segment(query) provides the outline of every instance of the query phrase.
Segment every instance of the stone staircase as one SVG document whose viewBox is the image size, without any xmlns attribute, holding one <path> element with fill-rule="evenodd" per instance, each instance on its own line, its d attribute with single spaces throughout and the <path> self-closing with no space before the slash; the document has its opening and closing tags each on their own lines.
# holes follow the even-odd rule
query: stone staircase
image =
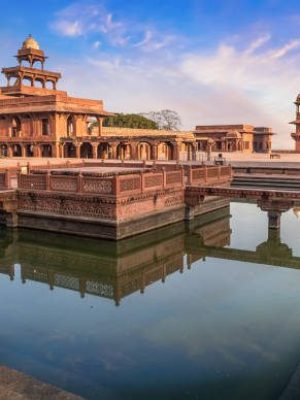
<svg viewBox="0 0 300 400">
<path fill-rule="evenodd" d="M 277 188 L 289 190 L 300 190 L 300 176 L 275 175 L 257 174 L 234 174 L 232 184 L 232 186 L 249 187 L 256 187 L 269 189 L 272 188 L 277 189 Z"/>
</svg>

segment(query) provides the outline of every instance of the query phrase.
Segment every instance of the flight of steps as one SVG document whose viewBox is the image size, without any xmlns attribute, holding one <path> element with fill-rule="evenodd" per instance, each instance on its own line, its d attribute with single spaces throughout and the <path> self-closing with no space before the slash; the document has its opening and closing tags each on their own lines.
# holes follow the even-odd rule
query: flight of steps
<svg viewBox="0 0 300 400">
<path fill-rule="evenodd" d="M 278 188 L 290 190 L 300 190 L 300 176 L 276 175 L 267 175 L 245 174 L 234 174 L 232 184 L 232 186 L 253 187 L 274 188 Z"/>
</svg>

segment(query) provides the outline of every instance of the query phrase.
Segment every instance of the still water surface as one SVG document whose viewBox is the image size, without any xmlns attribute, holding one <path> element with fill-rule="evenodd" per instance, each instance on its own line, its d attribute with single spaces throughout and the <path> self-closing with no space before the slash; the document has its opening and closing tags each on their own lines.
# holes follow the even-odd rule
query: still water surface
<svg viewBox="0 0 300 400">
<path fill-rule="evenodd" d="M 280 236 L 268 231 L 266 214 L 251 204 L 232 203 L 229 208 L 199 219 L 190 228 L 180 224 L 140 237 L 115 243 L 26 231 L 2 232 L 0 238 L 0 363 L 16 369 L 89 399 L 121 400 L 138 399 L 202 399 L 278 399 L 288 385 L 292 376 L 300 367 L 300 221 L 291 210 L 283 215 Z"/>
</svg>

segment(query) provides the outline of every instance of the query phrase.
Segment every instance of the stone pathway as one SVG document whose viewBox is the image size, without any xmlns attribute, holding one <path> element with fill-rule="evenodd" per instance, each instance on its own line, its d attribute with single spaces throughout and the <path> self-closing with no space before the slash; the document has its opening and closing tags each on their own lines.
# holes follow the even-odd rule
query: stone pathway
<svg viewBox="0 0 300 400">
<path fill-rule="evenodd" d="M 0 367 L 0 400 L 83 400 L 83 398 L 61 390 L 51 385 L 46 384 L 22 373 L 5 367 Z"/>
</svg>

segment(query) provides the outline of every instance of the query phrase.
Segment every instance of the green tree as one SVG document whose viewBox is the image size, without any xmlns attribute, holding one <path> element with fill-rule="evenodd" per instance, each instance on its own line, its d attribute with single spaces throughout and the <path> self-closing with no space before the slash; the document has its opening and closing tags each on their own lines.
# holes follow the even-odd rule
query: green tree
<svg viewBox="0 0 300 400">
<path fill-rule="evenodd" d="M 158 129 L 158 126 L 156 122 L 140 114 L 128 114 L 118 113 L 113 116 L 110 116 L 104 119 L 103 124 L 103 126 L 108 127 L 118 127 L 128 128 L 151 129 Z"/>
</svg>

